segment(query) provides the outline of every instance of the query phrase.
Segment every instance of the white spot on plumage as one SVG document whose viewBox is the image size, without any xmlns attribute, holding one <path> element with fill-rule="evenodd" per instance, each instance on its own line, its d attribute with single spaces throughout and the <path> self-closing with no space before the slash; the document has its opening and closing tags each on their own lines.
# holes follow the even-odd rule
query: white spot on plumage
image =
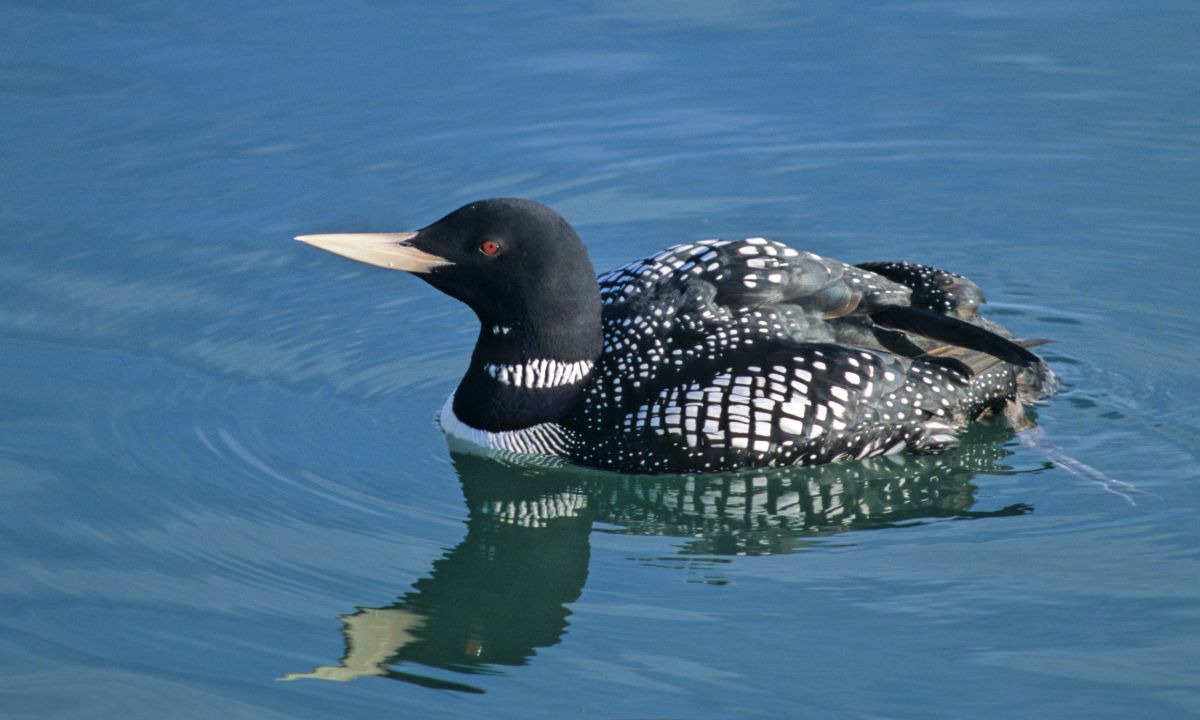
<svg viewBox="0 0 1200 720">
<path fill-rule="evenodd" d="M 779 421 L 779 426 L 780 430 L 786 433 L 794 435 L 799 435 L 803 433 L 804 427 L 802 422 L 787 416 L 782 416 Z"/>
</svg>

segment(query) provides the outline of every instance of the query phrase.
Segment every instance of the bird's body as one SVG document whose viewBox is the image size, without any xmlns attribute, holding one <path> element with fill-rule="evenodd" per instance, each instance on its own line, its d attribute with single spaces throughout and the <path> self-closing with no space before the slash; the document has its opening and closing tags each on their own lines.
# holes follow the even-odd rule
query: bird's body
<svg viewBox="0 0 1200 720">
<path fill-rule="evenodd" d="M 1043 362 L 1001 328 L 976 315 L 983 294 L 967 278 L 924 266 L 902 263 L 848 265 L 766 239 L 708 240 L 679 245 L 595 278 L 580 240 L 556 213 L 534 202 L 504 199 L 470 204 L 415 234 L 387 236 L 306 236 L 308 242 L 367 262 L 412 270 L 440 289 L 468 303 L 480 317 L 481 333 L 465 377 L 441 413 L 446 432 L 476 445 L 509 452 L 554 457 L 590 467 L 642 473 L 695 472 L 820 463 L 902 452 L 929 453 L 949 449 L 967 422 L 997 411 L 1020 424 L 1023 406 L 1055 391 L 1056 379 Z M 349 238 L 391 239 L 402 251 L 386 248 L 366 258 L 361 245 L 341 246 Z"/>
</svg>

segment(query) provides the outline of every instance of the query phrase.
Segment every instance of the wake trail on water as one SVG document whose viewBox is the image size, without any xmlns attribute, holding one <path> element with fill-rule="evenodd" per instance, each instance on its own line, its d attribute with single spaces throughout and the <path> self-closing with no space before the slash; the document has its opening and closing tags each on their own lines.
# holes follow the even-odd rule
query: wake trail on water
<svg viewBox="0 0 1200 720">
<path fill-rule="evenodd" d="M 1109 476 L 1097 469 L 1079 460 L 1064 453 L 1060 447 L 1049 438 L 1043 428 L 1035 426 L 1016 433 L 1023 447 L 1040 455 L 1055 465 L 1080 478 L 1096 484 L 1106 491 L 1121 497 L 1131 506 L 1137 506 L 1134 495 L 1160 497 L 1151 493 L 1138 489 L 1135 485 Z"/>
</svg>

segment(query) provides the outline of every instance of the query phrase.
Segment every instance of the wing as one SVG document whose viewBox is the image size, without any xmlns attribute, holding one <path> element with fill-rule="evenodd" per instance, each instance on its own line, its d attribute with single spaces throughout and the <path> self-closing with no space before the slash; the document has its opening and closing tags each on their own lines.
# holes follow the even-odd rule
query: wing
<svg viewBox="0 0 1200 720">
<path fill-rule="evenodd" d="M 928 266 L 904 262 L 870 262 L 857 264 L 857 268 L 868 271 L 905 286 L 911 290 L 910 301 L 912 305 L 928 310 L 954 316 L 961 320 L 970 321 L 976 318 L 979 306 L 986 301 L 982 290 L 973 282 L 964 276 Z"/>
<path fill-rule="evenodd" d="M 1027 350 L 973 323 L 972 282 L 960 277 L 955 307 L 934 309 L 932 294 L 881 274 L 759 238 L 736 241 L 708 240 L 674 247 L 600 277 L 605 329 L 605 347 L 575 423 L 590 439 L 577 450 L 579 463 L 642 472 L 709 470 L 749 466 L 811 464 L 897 452 L 935 452 L 952 446 L 961 423 L 1011 396 L 1013 367 L 998 360 L 991 361 L 984 385 L 964 363 L 928 354 L 930 350 L 947 347 L 946 335 L 970 351 L 1025 361 L 1010 346 L 1037 359 Z"/>
<path fill-rule="evenodd" d="M 1011 340 L 995 326 L 977 317 L 976 311 L 984 296 L 977 286 L 966 278 L 929 267 L 905 263 L 870 263 L 860 267 L 791 248 L 763 237 L 734 241 L 708 240 L 671 247 L 650 258 L 617 269 L 600 278 L 601 297 L 607 309 L 624 311 L 631 317 L 673 300 L 706 304 L 717 317 L 725 319 L 724 309 L 735 312 L 750 309 L 783 316 L 791 338 L 803 341 L 832 341 L 915 356 L 941 345 L 957 346 L 991 355 L 1000 360 L 1023 367 L 1038 363 L 1038 357 Z M 907 335 L 934 341 L 916 345 Z"/>
<path fill-rule="evenodd" d="M 880 275 L 811 253 L 799 251 L 763 237 L 735 241 L 707 240 L 674 246 L 656 255 L 611 271 L 600 278 L 601 297 L 606 306 L 636 309 L 648 303 L 655 304 L 660 297 L 673 295 L 679 288 L 701 284 L 711 287 L 713 304 L 730 308 L 749 308 L 786 303 L 827 319 L 852 315 L 864 315 L 874 309 L 909 304 L 910 288 Z"/>
<path fill-rule="evenodd" d="M 575 462 L 638 473 L 703 471 L 737 468 L 814 464 L 903 452 L 930 453 L 953 447 L 963 418 L 959 409 L 973 385 L 967 377 L 941 365 L 830 344 L 787 344 L 767 341 L 754 352 L 733 351 L 687 380 L 681 372 L 653 392 L 625 394 L 626 402 L 594 406 L 589 436 L 601 438 L 575 450 Z M 620 380 L 602 393 L 621 390 Z"/>
</svg>

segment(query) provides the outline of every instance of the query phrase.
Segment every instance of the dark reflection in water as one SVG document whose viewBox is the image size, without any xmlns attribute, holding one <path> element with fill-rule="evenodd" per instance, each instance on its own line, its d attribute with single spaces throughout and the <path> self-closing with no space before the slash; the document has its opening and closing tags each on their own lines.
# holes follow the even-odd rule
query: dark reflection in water
<svg viewBox="0 0 1200 720">
<path fill-rule="evenodd" d="M 942 456 L 879 458 L 868 461 L 762 472 L 692 476 L 625 476 L 564 468 L 538 468 L 467 454 L 452 454 L 469 512 L 466 537 L 392 606 L 359 609 L 342 617 L 347 649 L 340 662 L 283 678 L 347 680 L 366 675 L 382 676 L 442 689 L 482 692 L 477 686 L 405 672 L 403 665 L 416 664 L 469 674 L 495 672 L 493 665 L 525 665 L 538 649 L 558 644 L 568 623 L 568 605 L 579 598 L 588 576 L 589 536 L 596 521 L 609 527 L 596 531 L 685 537 L 682 555 L 757 555 L 797 551 L 820 536 L 841 532 L 913 524 L 933 518 L 977 518 L 1021 514 L 1032 509 L 1023 503 L 992 511 L 973 511 L 975 474 L 1010 472 L 1000 461 L 1009 454 L 998 443 L 1009 434 L 1001 425 L 974 426 L 959 450 Z M 653 558 L 651 564 L 678 562 L 677 558 Z"/>
</svg>

